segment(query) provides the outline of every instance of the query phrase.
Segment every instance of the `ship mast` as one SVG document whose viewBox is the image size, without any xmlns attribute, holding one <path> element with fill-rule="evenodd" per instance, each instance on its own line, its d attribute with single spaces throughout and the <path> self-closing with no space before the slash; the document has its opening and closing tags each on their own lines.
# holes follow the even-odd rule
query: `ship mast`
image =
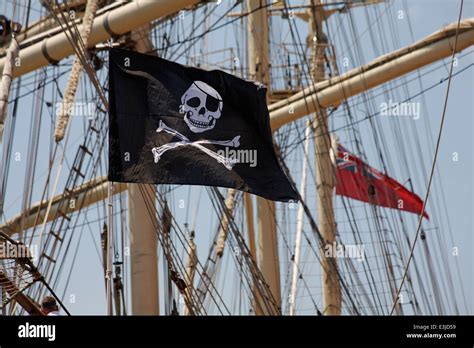
<svg viewBox="0 0 474 348">
<path fill-rule="evenodd" d="M 158 280 L 157 232 L 158 223 L 154 208 L 150 210 L 150 197 L 153 197 L 153 206 L 155 203 L 155 192 L 156 186 L 149 184 L 128 184 L 128 219 L 129 223 L 130 243 L 131 285 L 132 315 L 159 315 Z M 132 39 L 135 43 L 135 51 L 143 53 L 148 53 L 152 51 L 152 44 L 149 38 L 149 24 L 132 31 Z"/>
<path fill-rule="evenodd" d="M 258 235 L 257 249 L 258 265 L 277 305 L 279 312 L 281 307 L 280 280 L 278 249 L 276 229 L 275 206 L 275 202 L 257 196 L 257 213 Z M 268 30 L 267 0 L 247 0 L 248 22 L 248 60 L 249 78 L 260 82 L 270 89 L 269 59 Z M 266 307 L 261 304 L 255 305 L 256 315 L 269 314 L 260 312 Z M 250 204 L 251 200 L 245 199 L 246 204 Z M 256 295 L 256 301 L 260 301 L 260 297 Z"/>
<path fill-rule="evenodd" d="M 336 240 L 336 229 L 333 205 L 333 198 L 335 185 L 334 168 L 330 157 L 331 143 L 326 109 L 320 108 L 314 115 L 313 127 L 314 131 L 316 184 L 317 196 L 317 204 L 319 228 L 322 239 L 321 254 L 322 287 L 323 291 L 323 315 L 341 315 L 341 292 L 338 275 L 336 259 L 325 256 L 324 245 L 332 245 Z M 309 35 L 311 46 L 311 72 L 314 83 L 326 80 L 325 67 L 325 51 L 328 45 L 327 37 L 323 31 L 322 26 L 325 16 L 325 12 L 320 0 L 311 0 L 309 23 Z"/>
</svg>

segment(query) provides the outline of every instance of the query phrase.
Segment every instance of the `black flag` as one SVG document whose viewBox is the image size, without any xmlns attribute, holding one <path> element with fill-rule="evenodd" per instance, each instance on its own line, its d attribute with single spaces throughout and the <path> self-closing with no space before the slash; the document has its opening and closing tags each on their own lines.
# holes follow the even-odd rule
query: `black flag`
<svg viewBox="0 0 474 348">
<path fill-rule="evenodd" d="M 117 182 L 200 185 L 234 188 L 273 200 L 284 201 L 297 200 L 297 195 L 281 168 L 274 150 L 266 101 L 266 90 L 263 85 L 243 80 L 218 70 L 210 71 L 184 66 L 156 57 L 120 49 L 111 49 L 109 57 L 109 94 L 110 104 L 109 127 L 109 180 Z"/>
</svg>

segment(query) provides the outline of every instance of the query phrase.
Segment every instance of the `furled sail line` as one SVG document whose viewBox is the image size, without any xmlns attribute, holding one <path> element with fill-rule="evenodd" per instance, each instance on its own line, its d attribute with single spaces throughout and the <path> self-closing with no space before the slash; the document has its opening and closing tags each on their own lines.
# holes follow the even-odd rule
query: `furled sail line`
<svg viewBox="0 0 474 348">
<path fill-rule="evenodd" d="M 63 103 L 61 105 L 57 121 L 55 133 L 55 141 L 58 142 L 64 138 L 65 129 L 67 126 L 69 118 L 69 110 L 74 102 L 77 89 L 82 68 L 82 63 L 76 55 L 71 71 L 66 89 L 64 95 Z M 91 32 L 95 14 L 98 8 L 98 0 L 88 0 L 87 3 L 85 13 L 82 24 L 80 28 L 80 37 L 84 48 L 88 48 L 88 40 Z M 85 50 L 83 55 L 87 55 Z"/>
</svg>

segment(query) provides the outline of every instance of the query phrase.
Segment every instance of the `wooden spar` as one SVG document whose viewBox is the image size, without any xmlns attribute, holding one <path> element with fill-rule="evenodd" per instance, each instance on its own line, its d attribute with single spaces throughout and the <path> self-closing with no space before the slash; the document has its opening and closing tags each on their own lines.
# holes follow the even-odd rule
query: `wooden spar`
<svg viewBox="0 0 474 348">
<path fill-rule="evenodd" d="M 9 99 L 10 88 L 12 80 L 13 72 L 15 69 L 15 61 L 18 56 L 19 50 L 19 46 L 17 40 L 14 38 L 12 38 L 5 60 L 4 70 L 2 73 L 0 84 L 0 142 L 2 141 L 3 135 L 4 124 L 7 113 L 8 97 Z"/>
<path fill-rule="evenodd" d="M 47 18 L 42 18 L 36 22 L 30 24 L 28 28 L 23 28 L 15 37 L 18 43 L 22 44 L 21 43 L 29 38 L 37 35 L 47 31 L 57 26 L 57 21 L 53 18 L 49 18 L 45 17 Z M 4 56 L 6 51 L 4 42 L 4 47 L 0 46 L 0 57 Z"/>
<path fill-rule="evenodd" d="M 316 195 L 319 231 L 323 240 L 321 247 L 321 274 L 323 302 L 323 315 L 341 315 L 341 293 L 337 268 L 336 258 L 326 256 L 324 252 L 324 246 L 328 244 L 332 245 L 336 239 L 336 228 L 333 204 L 335 182 L 334 171 L 330 155 L 331 143 L 326 108 L 319 108 L 314 115 L 313 127 L 314 131 L 316 184 L 317 195 Z M 311 0 L 309 12 L 309 30 L 311 46 L 311 72 L 314 82 L 326 80 L 325 67 L 325 53 L 328 43 L 327 38 L 322 28 L 326 16 L 320 0 Z"/>
<path fill-rule="evenodd" d="M 156 186 L 147 184 L 128 184 L 128 216 L 130 236 L 131 291 L 132 305 L 132 315 L 159 315 L 158 279 L 157 232 L 158 221 L 155 212 L 155 194 Z M 135 43 L 135 50 L 139 52 L 150 52 L 153 47 L 149 39 L 149 31 L 150 29 L 149 24 L 136 29 L 132 33 L 132 39 Z"/>
<path fill-rule="evenodd" d="M 107 199 L 107 178 L 103 176 L 91 180 L 79 186 L 73 190 L 71 194 L 63 193 L 52 198 L 52 205 L 48 216 L 46 222 L 52 221 L 57 216 L 60 203 L 65 199 L 74 199 L 78 203 L 73 206 L 68 205 L 68 214 L 84 208 L 88 206 Z M 25 230 L 33 227 L 37 224 L 41 224 L 44 220 L 49 200 L 33 204 L 25 215 L 24 226 Z M 22 216 L 22 214 L 19 214 L 0 226 L 0 230 L 10 236 L 19 232 Z M 113 195 L 126 191 L 127 185 L 118 183 L 114 185 Z"/>
<path fill-rule="evenodd" d="M 28 27 L 22 29 L 16 36 L 16 38 L 21 47 L 25 47 L 29 46 L 44 39 L 55 35 L 62 31 L 62 26 L 58 26 L 58 21 L 53 14 L 49 14 L 28 25 Z M 61 10 L 68 9 L 69 14 L 65 17 L 71 20 L 69 23 L 70 26 L 79 25 L 85 12 L 75 12 L 75 20 L 70 19 L 71 10 L 74 10 L 74 6 L 70 6 L 69 0 L 68 3 L 60 4 Z M 101 7 L 97 12 L 98 15 L 101 15 L 112 10 L 124 5 L 127 0 L 118 0 L 106 6 Z M 5 48 L 0 47 L 0 57 L 5 56 Z M 56 13 L 61 11 L 55 4 L 51 4 Z M 61 16 L 59 20 L 64 26 L 65 24 Z"/>
<path fill-rule="evenodd" d="M 275 202 L 257 196 L 257 220 L 258 228 L 257 261 L 263 276 L 269 287 L 278 307 L 278 312 L 281 307 L 280 281 L 279 262 L 276 229 L 275 206 Z M 247 0 L 248 22 L 248 60 L 249 78 L 260 82 L 269 88 L 270 87 L 269 60 L 267 0 Z M 262 309 L 267 307 L 261 304 L 255 306 L 256 309 Z M 256 314 L 270 314 L 268 313 L 261 313 L 257 310 Z"/>
<path fill-rule="evenodd" d="M 293 262 L 291 284 L 289 300 L 289 315 L 295 315 L 296 305 L 297 284 L 300 273 L 299 268 L 301 245 L 303 227 L 304 223 L 304 207 L 300 203 L 297 214 L 297 225 L 295 243 L 295 249 L 293 257 Z M 309 147 L 311 135 L 311 124 L 309 120 L 306 125 L 304 144 L 304 149 L 301 181 L 300 190 L 301 199 L 304 201 L 306 196 L 306 183 L 308 167 L 309 153 Z"/>
<path fill-rule="evenodd" d="M 170 15 L 186 7 L 194 5 L 200 2 L 199 0 L 136 0 L 95 18 L 89 39 L 88 46 L 92 47 L 99 43 L 103 42 L 113 36 L 118 36 L 124 34 L 153 21 L 158 18 Z M 14 72 L 12 76 L 17 77 L 63 59 L 74 53 L 73 47 L 71 45 L 68 38 L 63 31 L 51 37 L 46 38 L 30 46 L 20 50 L 19 56 L 21 64 Z M 0 60 L 0 71 L 2 71 L 5 63 L 5 58 Z"/>
<path fill-rule="evenodd" d="M 342 101 L 397 78 L 417 69 L 430 64 L 436 61 L 450 56 L 453 50 L 457 23 L 453 23 L 441 30 L 411 45 L 380 57 L 365 65 L 351 70 L 344 74 L 321 82 L 317 82 L 311 86 L 287 99 L 269 106 L 271 125 L 273 130 L 314 112 L 319 108 L 325 108 L 339 105 Z M 474 17 L 461 21 L 456 50 L 459 52 L 474 45 Z"/>
</svg>

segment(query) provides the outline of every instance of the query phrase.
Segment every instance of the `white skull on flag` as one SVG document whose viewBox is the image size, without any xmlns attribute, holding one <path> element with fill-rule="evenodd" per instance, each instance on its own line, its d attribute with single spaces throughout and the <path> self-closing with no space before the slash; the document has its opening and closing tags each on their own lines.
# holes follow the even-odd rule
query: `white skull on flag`
<svg viewBox="0 0 474 348">
<path fill-rule="evenodd" d="M 223 105 L 223 101 L 219 93 L 213 88 L 207 84 L 201 81 L 194 81 L 192 84 L 181 97 L 181 102 L 182 104 L 180 109 L 184 114 L 184 121 L 192 132 L 199 133 L 213 129 L 217 121 L 221 116 Z"/>
</svg>

